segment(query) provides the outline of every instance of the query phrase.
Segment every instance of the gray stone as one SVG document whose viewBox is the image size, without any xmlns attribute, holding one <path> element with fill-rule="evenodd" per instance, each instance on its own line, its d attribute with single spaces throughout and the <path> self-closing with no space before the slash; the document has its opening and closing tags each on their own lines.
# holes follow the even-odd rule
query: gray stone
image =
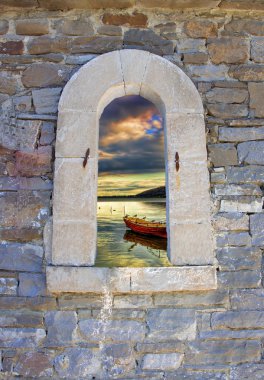
<svg viewBox="0 0 264 380">
<path fill-rule="evenodd" d="M 167 353 L 165 354 L 148 354 L 143 357 L 142 365 L 142 369 L 145 370 L 151 370 L 170 371 L 178 369 L 180 367 L 183 360 L 183 354 L 173 353 Z"/>
<path fill-rule="evenodd" d="M 38 138 L 39 138 L 41 125 L 41 121 L 33 120 L 17 120 L 17 124 L 18 134 L 17 138 L 18 140 L 18 144 L 19 150 L 23 151 L 24 152 L 33 152 L 36 150 Z"/>
<path fill-rule="evenodd" d="M 74 38 L 71 48 L 71 53 L 75 54 L 76 53 L 92 53 L 97 54 L 106 53 L 111 51 L 120 50 L 122 47 L 122 38 L 118 36 L 94 36 L 92 37 L 78 37 Z"/>
<path fill-rule="evenodd" d="M 65 62 L 66 64 L 77 65 L 82 65 L 90 61 L 95 58 L 96 58 L 96 55 L 92 54 L 85 54 L 83 55 L 67 55 L 67 57 L 65 57 Z"/>
<path fill-rule="evenodd" d="M 4 278 L 0 277 L 0 294 L 1 296 L 6 295 L 16 295 L 17 293 L 17 288 L 18 282 L 16 278 L 6 277 Z"/>
<path fill-rule="evenodd" d="M 228 231 L 230 230 L 235 231 L 248 230 L 249 228 L 249 216 L 245 214 L 241 213 L 219 213 L 214 216 L 212 223 L 216 231 Z"/>
<path fill-rule="evenodd" d="M 156 34 L 150 30 L 145 30 L 131 29 L 126 31 L 124 35 L 124 48 L 135 48 L 149 51 L 155 54 L 162 55 L 169 54 L 173 54 L 173 45 L 172 41 L 163 38 Z"/>
<path fill-rule="evenodd" d="M 264 127 L 253 128 L 236 128 L 224 127 L 220 127 L 219 130 L 219 140 L 222 142 L 242 142 L 252 140 L 263 140 L 264 138 Z"/>
<path fill-rule="evenodd" d="M 212 339 L 222 340 L 231 339 L 238 339 L 242 340 L 242 339 L 246 340 L 253 339 L 263 339 L 264 337 L 264 329 L 247 329 L 243 330 L 243 329 L 239 330 L 233 329 L 235 330 L 229 329 L 223 329 L 221 330 L 214 330 L 202 331 L 200 334 L 200 338 L 205 339 L 211 340 Z"/>
<path fill-rule="evenodd" d="M 204 39 L 194 39 L 188 38 L 186 39 L 181 39 L 177 41 L 177 48 L 176 48 L 178 53 L 188 53 L 205 52 L 206 50 L 205 44 L 206 40 Z"/>
<path fill-rule="evenodd" d="M 52 218 L 49 218 L 44 226 L 43 235 L 43 240 L 44 254 L 45 260 L 47 264 L 51 264 L 52 260 Z"/>
<path fill-rule="evenodd" d="M 217 184 L 222 184 L 226 182 L 226 175 L 225 171 L 221 172 L 215 172 L 215 171 L 210 173 L 211 183 L 214 184 L 219 183 Z"/>
<path fill-rule="evenodd" d="M 261 214 L 250 215 L 250 231 L 252 238 L 252 244 L 253 246 L 257 246 L 264 247 L 264 213 L 259 213 Z"/>
<path fill-rule="evenodd" d="M 0 343 L 1 347 L 6 348 L 27 348 L 36 347 L 40 345 L 43 341 L 46 336 L 46 333 L 44 329 L 24 328 L 0 328 Z"/>
<path fill-rule="evenodd" d="M 194 80 L 209 82 L 219 80 L 225 80 L 228 76 L 228 66 L 222 64 L 218 65 L 211 65 L 205 64 L 207 65 L 187 65 L 188 70 L 190 74 L 190 77 Z"/>
<path fill-rule="evenodd" d="M 238 33 L 243 35 L 246 34 L 254 35 L 258 36 L 264 35 L 264 24 L 262 20 L 252 19 L 248 19 L 240 18 L 236 19 L 232 18 L 232 20 L 224 26 L 225 31 L 229 32 L 231 34 L 235 33 L 238 34 Z"/>
<path fill-rule="evenodd" d="M 103 304 L 103 298 L 99 296 L 89 295 L 83 296 L 69 296 L 59 297 L 58 299 L 58 303 L 60 308 L 65 310 L 78 309 L 98 308 L 102 308 Z"/>
<path fill-rule="evenodd" d="M 251 183 L 262 184 L 264 181 L 264 172 L 263 167 L 259 166 L 249 165 L 251 166 L 239 167 L 233 167 L 227 168 L 227 179 L 229 183 Z"/>
<path fill-rule="evenodd" d="M 159 341 L 163 341 L 169 339 L 190 340 L 194 340 L 196 335 L 196 330 L 195 311 L 190 309 L 182 309 L 178 310 L 168 309 L 160 309 L 156 310 L 154 309 L 148 311 L 147 319 L 148 333 L 148 337 L 152 339 L 159 339 Z"/>
<path fill-rule="evenodd" d="M 28 53 L 32 55 L 38 55 L 54 53 L 68 53 L 69 51 L 69 45 L 71 41 L 71 38 L 63 36 L 56 36 L 44 35 L 42 36 L 29 39 L 28 43 L 27 44 Z"/>
<path fill-rule="evenodd" d="M 20 311 L 12 310 L 1 310 L 0 321 L 0 326 L 3 327 L 42 327 L 43 325 L 43 314 L 38 312 L 30 311 L 26 311 L 18 310 Z"/>
<path fill-rule="evenodd" d="M 63 20 L 59 22 L 59 24 L 57 28 L 59 33 L 66 34 L 64 35 L 81 36 L 90 36 L 94 34 L 94 33 L 91 21 L 89 20 L 84 21 L 80 20 L 70 20 L 66 18 L 66 19 Z"/>
<path fill-rule="evenodd" d="M 261 252 L 259 249 L 255 249 L 246 247 L 230 247 L 217 250 L 217 257 L 221 270 L 226 271 L 252 270 L 260 268 L 261 264 Z"/>
<path fill-rule="evenodd" d="M 245 102 L 248 98 L 248 91 L 245 89 L 238 89 L 234 90 L 233 88 L 222 88 L 216 87 L 206 93 L 206 98 L 209 103 L 241 103 Z"/>
<path fill-rule="evenodd" d="M 221 200 L 220 208 L 220 212 L 245 212 L 249 213 L 262 212 L 262 208 L 263 202 L 262 198 L 257 198 L 246 196 L 242 196 L 237 199 L 231 200 Z"/>
<path fill-rule="evenodd" d="M 207 104 L 207 107 L 210 115 L 221 118 L 233 118 L 246 117 L 248 114 L 248 106 L 245 104 L 242 105 L 238 104 L 226 104 L 220 103 L 222 104 Z"/>
<path fill-rule="evenodd" d="M 181 341 L 174 341 L 176 340 L 169 342 L 159 342 L 159 344 L 155 343 L 138 343 L 136 346 L 136 351 L 140 353 L 153 353 L 151 354 L 158 353 L 162 353 L 175 352 L 184 353 L 185 349 L 185 343 Z"/>
<path fill-rule="evenodd" d="M 129 372 L 136 367 L 135 359 L 133 355 L 133 351 L 129 344 L 125 343 L 118 343 L 116 344 L 108 344 L 104 345 L 101 354 L 102 359 L 103 367 L 106 373 L 113 377 Z"/>
<path fill-rule="evenodd" d="M 35 36 L 48 34 L 49 32 L 49 27 L 48 20 L 44 19 L 32 19 L 30 20 L 26 19 L 24 20 L 16 20 L 15 24 L 16 30 L 16 34 L 21 35 L 30 35 Z"/>
<path fill-rule="evenodd" d="M 264 377 L 264 364 L 260 363 L 259 364 L 251 363 L 253 364 L 249 363 L 247 364 L 243 364 L 236 367 L 232 367 L 230 373 L 230 380 L 244 380 L 252 378 L 252 379 L 257 380 L 262 380 Z"/>
<path fill-rule="evenodd" d="M 125 296 L 123 295 L 121 296 L 115 296 L 114 299 L 114 307 L 117 308 L 146 308 L 150 307 L 154 304 L 150 295 L 129 295 Z"/>
<path fill-rule="evenodd" d="M 38 274 L 20 273 L 19 276 L 19 283 L 18 294 L 21 296 L 35 297 L 38 296 L 46 296 L 46 278 L 44 274 Z"/>
<path fill-rule="evenodd" d="M 0 300 L 0 309 L 3 310 L 11 310 L 24 309 L 24 308 L 32 310 L 40 311 L 49 310 L 53 310 L 57 307 L 56 300 L 54 297 L 24 297 L 6 296 L 2 296 Z"/>
<path fill-rule="evenodd" d="M 53 113 L 57 113 L 58 109 L 58 104 L 61 92 L 61 88 L 49 88 L 47 89 L 33 90 L 32 93 L 33 99 L 33 103 L 37 114 L 41 114 L 43 113 L 48 114 Z"/>
<path fill-rule="evenodd" d="M 67 80 L 69 76 L 69 69 L 65 66 L 52 63 L 47 63 L 35 63 L 30 66 L 23 72 L 21 80 L 24 86 L 28 88 L 35 87 L 46 87 L 51 86 L 60 85 L 64 84 Z"/>
<path fill-rule="evenodd" d="M 103 335 L 107 339 L 115 341 L 142 341 L 145 336 L 145 325 L 137 321 L 129 320 L 118 320 L 88 319 L 86 320 L 81 320 L 79 323 L 80 332 L 85 339 L 92 342 L 97 342 L 101 340 Z"/>
<path fill-rule="evenodd" d="M 255 37 L 251 39 L 251 57 L 254 62 L 259 63 L 264 63 L 264 38 L 262 37 Z"/>
<path fill-rule="evenodd" d="M 241 341 L 239 340 L 207 340 L 203 341 L 191 342 L 185 356 L 185 365 L 210 365 L 225 364 L 234 364 L 246 362 L 251 361 L 259 361 L 261 354 L 261 349 L 260 342 L 256 340 Z"/>
<path fill-rule="evenodd" d="M 114 319 L 119 320 L 123 319 L 128 320 L 145 320 L 145 311 L 140 310 L 126 309 L 113 309 L 111 315 L 113 320 Z M 78 313 L 79 319 L 85 319 L 89 318 L 89 314 L 84 310 L 79 310 Z M 93 309 L 92 312 L 92 317 L 95 318 L 101 318 L 101 314 L 100 310 L 102 309 Z"/>
<path fill-rule="evenodd" d="M 53 375 L 53 368 L 52 359 L 47 353 L 36 352 L 32 352 L 28 352 L 20 354 L 14 370 L 15 373 L 23 377 L 33 378 L 45 376 L 50 377 Z"/>
<path fill-rule="evenodd" d="M 262 289 L 243 289 L 239 290 L 235 290 L 231 291 L 230 296 L 230 300 L 232 309 L 239 310 L 264 310 L 264 290 Z"/>
<path fill-rule="evenodd" d="M 228 379 L 226 373 L 223 371 L 222 373 L 220 369 L 218 371 L 212 370 L 201 370 L 193 369 L 193 371 L 190 367 L 190 369 L 180 369 L 172 373 L 170 373 L 166 374 L 166 380 L 226 380 Z"/>
<path fill-rule="evenodd" d="M 249 83 L 248 85 L 250 96 L 250 108 L 253 112 L 255 117 L 262 117 L 264 116 L 263 105 L 264 87 L 264 83 Z M 262 122 L 261 125 L 263 125 Z"/>
<path fill-rule="evenodd" d="M 229 233 L 225 232 L 220 235 L 217 235 L 217 240 L 216 238 L 217 246 L 217 247 L 234 246 L 243 246 L 250 245 L 251 243 L 251 237 L 248 232 Z"/>
<path fill-rule="evenodd" d="M 227 184 L 221 185 L 222 184 L 214 186 L 214 190 L 215 194 L 219 196 L 224 196 L 228 195 L 232 196 L 245 195 L 251 195 L 262 196 L 262 191 L 260 187 L 256 185 L 252 184 L 248 184 L 240 185 L 231 184 L 225 185 Z"/>
<path fill-rule="evenodd" d="M 224 312 L 218 312 L 212 313 L 211 325 L 213 330 L 226 329 L 262 329 L 264 326 L 264 311 L 226 311 Z"/>
<path fill-rule="evenodd" d="M 259 288 L 261 285 L 261 274 L 259 270 L 253 270 L 255 271 L 247 270 L 242 270 L 244 271 L 219 272 L 218 275 L 218 284 L 219 288 L 228 288 L 232 289 L 241 288 Z"/>
<path fill-rule="evenodd" d="M 72 311 L 48 311 L 45 315 L 45 323 L 47 327 L 48 332 L 47 334 L 47 338 L 45 342 L 45 346 L 50 347 L 64 346 L 73 343 L 76 337 L 77 321 L 77 316 L 76 312 Z"/>
<path fill-rule="evenodd" d="M 250 142 L 239 143 L 237 148 L 239 161 L 240 163 L 251 164 L 263 165 L 264 163 L 264 141 L 254 141 Z"/>
<path fill-rule="evenodd" d="M 228 144 L 212 144 L 208 145 L 209 155 L 209 157 L 212 163 L 215 167 L 231 165 L 237 165 L 238 163 L 237 156 L 237 152 L 234 144 L 226 143 Z"/>
<path fill-rule="evenodd" d="M 60 355 L 56 356 L 54 362 L 55 368 L 61 379 L 62 378 L 76 378 L 78 379 L 93 375 L 98 375 L 99 372 L 100 374 L 101 368 L 99 359 L 91 349 L 87 348 L 79 348 L 69 348 L 63 351 Z"/>
<path fill-rule="evenodd" d="M 32 100 L 31 96 L 25 95 L 23 96 L 18 96 L 13 98 L 13 102 L 16 110 L 20 112 L 30 111 L 32 106 Z"/>
<path fill-rule="evenodd" d="M 3 270 L 40 272 L 42 269 L 43 249 L 41 246 L 32 245 L 30 244 L 2 243 L 0 246 L 0 266 Z"/>
<path fill-rule="evenodd" d="M 17 81 L 15 77 L 10 77 L 12 76 L 8 73 L 2 72 L 0 75 L 0 93 L 8 94 L 9 95 L 13 95 L 16 93 L 17 87 Z"/>
<path fill-rule="evenodd" d="M 51 145 L 54 140 L 55 140 L 54 123 L 50 122 L 43 122 L 41 126 L 41 131 L 39 141 L 41 145 Z"/>
<path fill-rule="evenodd" d="M 113 36 L 122 36 L 122 28 L 120 26 L 110 25 L 105 25 L 101 26 L 97 29 L 97 33 L 104 35 Z"/>
<path fill-rule="evenodd" d="M 9 26 L 9 24 L 7 20 L 0 20 L 0 35 L 6 34 L 8 30 Z"/>
</svg>

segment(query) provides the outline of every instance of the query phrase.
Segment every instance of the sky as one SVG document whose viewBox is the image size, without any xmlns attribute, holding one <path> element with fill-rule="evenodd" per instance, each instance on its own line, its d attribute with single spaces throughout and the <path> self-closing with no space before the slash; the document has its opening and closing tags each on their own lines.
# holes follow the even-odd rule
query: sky
<svg viewBox="0 0 264 380">
<path fill-rule="evenodd" d="M 164 140 L 162 121 L 161 115 L 155 106 L 150 102 L 139 96 L 126 96 L 121 98 L 117 98 L 106 107 L 100 119 L 99 160 L 99 169 L 98 192 L 98 196 L 116 196 L 133 195 L 149 189 L 165 185 Z"/>
</svg>

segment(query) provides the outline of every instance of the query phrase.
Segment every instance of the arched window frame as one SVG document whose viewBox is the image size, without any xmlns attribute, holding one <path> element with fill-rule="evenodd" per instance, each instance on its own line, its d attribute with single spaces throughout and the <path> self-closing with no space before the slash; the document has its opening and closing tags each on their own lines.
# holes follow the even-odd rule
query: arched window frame
<svg viewBox="0 0 264 380">
<path fill-rule="evenodd" d="M 209 186 L 204 118 L 202 102 L 198 92 L 191 80 L 185 75 L 183 71 L 162 57 L 140 50 L 121 50 L 101 55 L 88 63 L 75 73 L 63 90 L 59 104 L 54 181 L 53 213 L 52 262 L 47 269 L 48 288 L 52 292 L 102 292 L 106 285 L 116 292 L 129 292 L 179 290 L 196 290 L 216 288 L 215 257 L 212 240 Z M 168 241 L 168 258 L 175 267 L 163 268 L 94 268 L 97 234 L 97 191 L 99 120 L 104 109 L 113 99 L 127 95 L 139 95 L 154 103 L 161 112 L 164 123 L 167 205 Z"/>
</svg>

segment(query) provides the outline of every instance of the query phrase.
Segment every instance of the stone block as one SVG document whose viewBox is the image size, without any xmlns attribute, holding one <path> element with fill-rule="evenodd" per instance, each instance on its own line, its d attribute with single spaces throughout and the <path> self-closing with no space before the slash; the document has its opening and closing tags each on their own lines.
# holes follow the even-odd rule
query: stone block
<svg viewBox="0 0 264 380">
<path fill-rule="evenodd" d="M 184 342 L 180 341 L 172 341 L 170 342 L 159 342 L 159 344 L 155 343 L 147 343 L 149 342 L 143 343 L 138 343 L 135 348 L 136 352 L 143 353 L 156 354 L 173 352 L 172 353 L 178 352 L 180 353 L 184 353 L 185 347 L 185 346 Z"/>
<path fill-rule="evenodd" d="M 33 120 L 17 120 L 18 136 L 17 135 L 19 150 L 20 150 L 24 152 L 35 152 L 39 135 L 40 135 L 41 121 Z"/>
<path fill-rule="evenodd" d="M 24 51 L 24 45 L 23 41 L 15 40 L 17 41 L 12 41 L 8 40 L 10 41 L 0 42 L 0 54 L 11 55 L 22 55 Z"/>
<path fill-rule="evenodd" d="M 98 118 L 96 112 L 84 112 L 62 111 L 59 115 L 57 128 L 56 149 L 56 157 L 85 157 L 85 154 L 88 148 L 90 149 L 89 157 L 95 158 L 97 157 L 98 135 L 98 130 L 97 126 L 98 122 Z M 90 158 L 89 158 L 87 166 L 90 162 Z"/>
<path fill-rule="evenodd" d="M 1 296 L 6 295 L 15 295 L 17 294 L 17 290 L 18 282 L 16 278 L 0 277 L 0 294 Z"/>
<path fill-rule="evenodd" d="M 0 344 L 2 348 L 35 348 L 39 346 L 43 341 L 46 336 L 46 333 L 44 329 L 24 328 L 0 328 Z"/>
<path fill-rule="evenodd" d="M 142 366 L 142 370 L 148 370 L 155 371 L 153 370 L 164 371 L 170 371 L 178 369 L 181 365 L 183 360 L 183 354 L 173 353 L 167 353 L 165 354 L 148 354 L 143 357 Z"/>
<path fill-rule="evenodd" d="M 65 63 L 68 64 L 77 65 L 82 65 L 86 63 L 95 58 L 96 58 L 96 55 L 92 54 L 84 54 L 82 55 L 67 55 L 67 57 L 65 57 Z"/>
<path fill-rule="evenodd" d="M 17 151 L 15 154 L 16 161 L 15 166 L 15 174 L 26 177 L 39 176 L 44 175 L 52 171 L 51 165 L 52 155 L 52 146 L 46 146 L 44 147 L 40 147 L 32 153 L 28 152 Z"/>
<path fill-rule="evenodd" d="M 262 166 L 249 165 L 248 166 L 242 167 L 232 167 L 227 169 L 227 178 L 228 182 L 233 183 L 252 183 L 261 184 L 264 180 L 264 172 Z"/>
<path fill-rule="evenodd" d="M 215 37 L 217 34 L 217 25 L 216 23 L 206 19 L 193 19 L 184 23 L 184 31 L 189 37 L 194 38 L 204 38 Z"/>
<path fill-rule="evenodd" d="M 230 380 L 245 380 L 251 378 L 255 380 L 262 380 L 264 376 L 264 365 L 261 363 L 256 363 L 258 364 L 252 363 L 253 364 L 249 363 L 245 364 L 242 364 L 235 367 L 232 367 L 230 373 Z"/>
<path fill-rule="evenodd" d="M 84 315 L 79 313 L 82 311 L 79 309 L 97 308 L 101 309 L 103 305 L 103 297 L 101 297 L 97 295 L 84 295 L 82 296 L 75 295 L 71 296 L 63 296 L 58 298 L 58 304 L 60 309 L 65 310 L 73 310 L 78 309 L 78 318 L 81 319 L 86 319 L 83 317 L 87 316 L 87 312 L 88 311 L 84 310 Z"/>
<path fill-rule="evenodd" d="M 264 245 L 264 213 L 258 213 L 260 214 L 250 215 L 250 231 L 252 238 L 252 245 L 255 246 L 263 247 Z"/>
<path fill-rule="evenodd" d="M 174 372 L 175 373 L 170 373 L 166 374 L 167 380 L 174 380 L 178 378 L 178 379 L 199 380 L 213 380 L 211 379 L 218 380 L 227 380 L 226 373 L 225 371 L 220 369 L 216 371 L 215 369 L 213 370 L 197 370 L 197 368 L 189 368 L 187 369 L 180 369 Z"/>
<path fill-rule="evenodd" d="M 37 87 L 45 87 L 62 85 L 66 82 L 69 77 L 69 69 L 64 66 L 53 63 L 48 63 L 45 62 L 41 63 L 34 63 L 27 68 L 23 73 L 21 79 L 23 84 L 26 88 Z"/>
<path fill-rule="evenodd" d="M 250 109 L 253 110 L 255 117 L 264 117 L 263 104 L 264 88 L 264 84 L 262 83 L 249 83 L 248 85 L 250 96 Z"/>
<path fill-rule="evenodd" d="M 19 283 L 18 294 L 21 296 L 33 297 L 40 296 L 46 296 L 46 279 L 44 274 L 35 274 L 23 273 L 19 273 Z"/>
<path fill-rule="evenodd" d="M 247 270 L 244 270 L 240 271 L 235 271 L 219 272 L 218 275 L 217 279 L 218 279 L 219 288 L 239 289 L 242 288 L 259 288 L 261 285 L 261 275 L 259 270 L 253 270 L 255 271 Z"/>
<path fill-rule="evenodd" d="M 220 267 L 221 271 L 231 271 L 250 270 L 259 269 L 261 266 L 261 250 L 257 249 L 245 247 L 228 247 L 226 248 L 222 248 L 217 250 L 217 257 Z"/>
<path fill-rule="evenodd" d="M 47 329 L 47 337 L 45 341 L 45 347 L 51 347 L 66 346 L 73 343 L 77 336 L 77 316 L 76 312 L 72 311 L 48 311 L 45 315 L 45 322 Z"/>
<path fill-rule="evenodd" d="M 2 72 L 0 75 L 0 92 L 6 94 L 10 95 L 14 95 L 16 93 L 18 84 L 17 85 L 17 80 L 15 77 L 11 77 L 10 74 Z"/>
<path fill-rule="evenodd" d="M 56 300 L 54 297 L 24 297 L 6 296 L 2 296 L 0 300 L 0 309 L 3 310 L 11 310 L 24 309 L 22 308 L 39 311 L 48 310 L 53 310 L 57 307 Z"/>
<path fill-rule="evenodd" d="M 251 58 L 254 62 L 259 63 L 264 63 L 264 38 L 262 37 L 253 37 L 251 41 Z"/>
<path fill-rule="evenodd" d="M 245 142 L 238 144 L 237 148 L 239 161 L 241 163 L 248 164 L 252 164 L 263 165 L 264 163 L 264 142 L 262 141 L 254 141 L 250 142 Z"/>
<path fill-rule="evenodd" d="M 28 271 L 35 272 L 40 272 L 42 268 L 43 248 L 39 246 L 28 244 L 4 243 L 0 244 L 0 266 L 2 270 Z"/>
<path fill-rule="evenodd" d="M 36 113 L 39 114 L 48 114 L 57 113 L 58 109 L 58 105 L 61 92 L 61 88 L 50 88 L 46 89 L 32 90 L 33 102 L 33 104 L 35 108 Z"/>
<path fill-rule="evenodd" d="M 214 167 L 218 167 L 230 165 L 238 165 L 237 152 L 234 144 L 226 143 L 228 144 L 212 144 L 208 145 L 209 157 L 209 158 L 212 163 Z"/>
<path fill-rule="evenodd" d="M 21 35 L 29 35 L 33 36 L 44 35 L 49 33 L 49 25 L 47 20 L 43 19 L 29 19 L 31 20 L 25 19 L 27 20 L 18 20 L 15 22 L 16 34 Z"/>
<path fill-rule="evenodd" d="M 251 244 L 251 237 L 248 232 L 235 232 L 231 233 L 227 232 L 222 233 L 218 235 L 216 239 L 217 247 L 234 246 L 238 247 L 245 246 L 250 246 Z"/>
<path fill-rule="evenodd" d="M 264 6 L 262 0 L 257 0 L 253 3 L 250 3 L 238 0 L 232 1 L 234 0 L 226 0 L 222 1 L 220 5 L 219 4 L 220 9 L 227 10 L 240 10 L 249 11 L 247 10 L 254 11 L 259 11 L 264 10 Z"/>
<path fill-rule="evenodd" d="M 209 115 L 211 115 L 218 118 L 225 118 L 223 119 L 245 117 L 248 115 L 248 105 L 244 104 L 243 105 L 237 104 L 224 104 L 220 103 L 222 104 L 207 104 L 208 112 L 209 110 Z"/>
<path fill-rule="evenodd" d="M 236 37 L 231 38 L 225 37 L 221 37 L 223 38 L 213 39 L 209 40 L 208 47 L 208 51 L 212 61 L 215 64 L 227 63 L 228 64 L 239 63 L 243 63 L 249 61 L 249 45 L 248 40 Z"/>
<path fill-rule="evenodd" d="M 117 14 L 109 13 L 104 13 L 102 20 L 103 23 L 108 25 L 123 26 L 136 27 L 141 28 L 145 28 L 147 27 L 148 17 L 144 14 L 136 11 L 131 14 L 127 13 L 121 13 Z"/>
<path fill-rule="evenodd" d="M 241 81 L 263 81 L 264 79 L 264 65 L 250 64 L 244 64 L 246 65 L 242 65 L 231 67 L 229 70 L 229 75 L 235 79 L 237 79 Z"/>
<path fill-rule="evenodd" d="M 115 296 L 114 299 L 114 306 L 115 308 L 128 309 L 137 308 L 135 309 L 152 307 L 153 305 L 152 297 L 149 295 L 129 295 L 125 296 L 121 295 L 123 296 Z"/>
<path fill-rule="evenodd" d="M 101 367 L 99 358 L 94 351 L 88 348 L 83 348 L 77 347 L 75 348 L 68 348 L 60 354 L 56 356 L 54 361 L 55 369 L 61 378 L 81 378 L 85 375 L 86 376 L 98 375 L 101 371 Z"/>
<path fill-rule="evenodd" d="M 43 122 L 41 126 L 40 139 L 39 138 L 40 145 L 51 145 L 52 143 L 55 139 L 54 123 L 50 122 Z"/>
<path fill-rule="evenodd" d="M 189 344 L 189 348 L 185 356 L 185 365 L 210 365 L 233 364 L 254 361 L 258 361 L 260 358 L 260 345 L 259 341 L 255 340 L 249 340 L 245 341 L 241 340 L 202 340 L 198 342 L 192 342 Z"/>
<path fill-rule="evenodd" d="M 250 184 L 237 185 L 233 184 L 227 184 L 229 185 L 223 184 L 218 184 L 220 185 L 215 185 L 214 189 L 214 193 L 219 196 L 226 196 L 251 195 L 262 196 L 262 191 L 260 187 L 256 185 Z"/>
<path fill-rule="evenodd" d="M 14 98 L 13 97 L 13 102 L 16 110 L 20 112 L 31 111 L 32 105 L 32 100 L 31 96 L 25 95 L 23 96 L 18 96 Z"/>
<path fill-rule="evenodd" d="M 160 341 L 164 341 L 174 339 L 182 340 L 186 340 L 190 341 L 195 339 L 196 335 L 196 328 L 195 311 L 191 309 L 153 309 L 148 311 L 147 318 L 148 334 L 148 338 L 152 339 L 156 339 Z"/>
<path fill-rule="evenodd" d="M 228 329 L 259 329 L 263 328 L 264 318 L 264 311 L 226 311 L 224 312 L 216 312 L 212 313 L 211 324 L 213 330 Z"/>
<path fill-rule="evenodd" d="M 53 53 L 68 53 L 70 49 L 70 45 L 71 39 L 68 37 L 57 36 L 55 37 L 44 35 L 45 36 L 36 37 L 29 40 L 27 44 L 28 53 L 33 55 L 37 55 Z"/>
<path fill-rule="evenodd" d="M 160 55 L 173 54 L 174 49 L 172 41 L 166 39 L 156 34 L 151 30 L 145 30 L 131 29 L 126 31 L 124 35 L 124 47 L 128 49 L 138 49 L 148 51 L 155 54 Z"/>
<path fill-rule="evenodd" d="M 242 18 L 236 19 L 232 18 L 232 20 L 224 26 L 224 30 L 229 33 L 232 34 L 234 33 L 239 34 L 247 34 L 259 36 L 263 36 L 264 34 L 264 23 L 262 20 L 252 19 L 246 19 Z"/>
<path fill-rule="evenodd" d="M 203 52 L 198 52 L 196 53 L 185 53 L 183 59 L 184 63 L 187 64 L 204 64 L 208 62 L 208 54 Z"/>
<path fill-rule="evenodd" d="M 239 199 L 235 200 L 221 200 L 220 212 L 238 212 L 253 213 L 257 213 L 262 212 L 262 208 L 263 202 L 262 198 L 256 198 L 248 197 L 244 196 L 246 197 L 240 197 Z"/>
<path fill-rule="evenodd" d="M 102 359 L 104 368 L 110 376 L 114 377 L 116 375 L 120 375 L 130 371 L 135 368 L 135 360 L 133 356 L 133 352 L 129 344 L 124 343 L 105 344 L 101 352 Z"/>
<path fill-rule="evenodd" d="M 43 317 L 42 313 L 30 311 L 20 311 L 8 310 L 4 311 L 5 310 L 1 311 L 0 322 L 0 326 L 3 327 L 42 327 L 43 325 Z"/>
<path fill-rule="evenodd" d="M 238 89 L 234 90 L 233 88 L 226 88 L 214 87 L 213 89 L 206 93 L 206 98 L 209 103 L 241 103 L 245 102 L 248 98 L 248 91 L 245 89 Z"/>
<path fill-rule="evenodd" d="M 84 21 L 80 20 L 71 20 L 66 18 L 58 23 L 58 26 L 56 25 L 58 32 L 66 35 L 79 36 L 90 36 L 94 34 L 93 27 L 91 22 L 89 19 Z"/>
<path fill-rule="evenodd" d="M 219 140 L 222 142 L 244 142 L 252 140 L 263 140 L 264 138 L 264 127 L 258 127 L 242 128 L 220 127 L 219 130 Z"/>
<path fill-rule="evenodd" d="M 50 377 L 53 375 L 53 371 L 52 358 L 47 354 L 39 352 L 26 352 L 19 355 L 17 362 L 14 369 L 14 372 L 23 377 L 34 378 L 44 376 Z"/>
<path fill-rule="evenodd" d="M 100 54 L 118 50 L 122 49 L 122 38 L 119 36 L 93 36 L 91 37 L 77 37 L 72 41 L 71 46 L 70 52 L 74 54 L 79 53 L 89 53 Z"/>
<path fill-rule="evenodd" d="M 230 296 L 230 300 L 232 309 L 237 310 L 264 310 L 264 293 L 263 289 L 242 289 L 238 290 L 235 290 L 231 291 Z"/>
<path fill-rule="evenodd" d="M 0 23 L 0 35 L 6 34 L 8 30 L 9 26 L 9 24 L 8 20 L 1 20 Z"/>
<path fill-rule="evenodd" d="M 118 26 L 110 25 L 102 25 L 97 29 L 97 33 L 104 35 L 113 36 L 122 36 L 122 28 Z"/>
<path fill-rule="evenodd" d="M 178 53 L 189 53 L 206 52 L 206 49 L 205 44 L 206 40 L 204 39 L 197 39 L 185 38 L 187 39 L 181 38 L 183 39 L 179 39 L 177 42 L 176 48 Z"/>
</svg>

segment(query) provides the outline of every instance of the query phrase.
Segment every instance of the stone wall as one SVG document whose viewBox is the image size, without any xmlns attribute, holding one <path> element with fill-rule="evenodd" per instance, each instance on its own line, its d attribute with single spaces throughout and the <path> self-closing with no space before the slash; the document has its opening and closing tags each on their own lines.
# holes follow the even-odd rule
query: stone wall
<svg viewBox="0 0 264 380">
<path fill-rule="evenodd" d="M 11 379 L 17 376 L 25 378 L 109 379 L 185 379 L 196 380 L 219 379 L 224 380 L 263 379 L 264 295 L 262 279 L 262 251 L 264 244 L 263 186 L 264 182 L 264 18 L 264 1 L 199 0 L 194 11 L 191 1 L 164 2 L 164 8 L 154 9 L 163 2 L 141 0 L 135 8 L 135 1 L 105 1 L 102 7 L 113 6 L 126 9 L 100 9 L 96 1 L 81 1 L 1 0 L 0 41 L 0 97 L 1 109 L 0 186 L 1 190 L 0 303 L 0 349 L 2 361 L 0 365 L 0 378 Z M 163 56 L 183 69 L 196 85 L 204 101 L 208 143 L 208 163 L 211 175 L 213 221 L 217 246 L 218 272 L 218 290 L 209 292 L 144 294 L 134 295 L 119 294 L 87 295 L 66 295 L 55 298 L 47 294 L 45 282 L 45 265 L 51 258 L 43 252 L 49 252 L 50 218 L 52 211 L 52 194 L 53 162 L 58 100 L 63 87 L 76 70 L 98 54 L 118 49 L 134 47 L 144 49 Z"/>
</svg>

